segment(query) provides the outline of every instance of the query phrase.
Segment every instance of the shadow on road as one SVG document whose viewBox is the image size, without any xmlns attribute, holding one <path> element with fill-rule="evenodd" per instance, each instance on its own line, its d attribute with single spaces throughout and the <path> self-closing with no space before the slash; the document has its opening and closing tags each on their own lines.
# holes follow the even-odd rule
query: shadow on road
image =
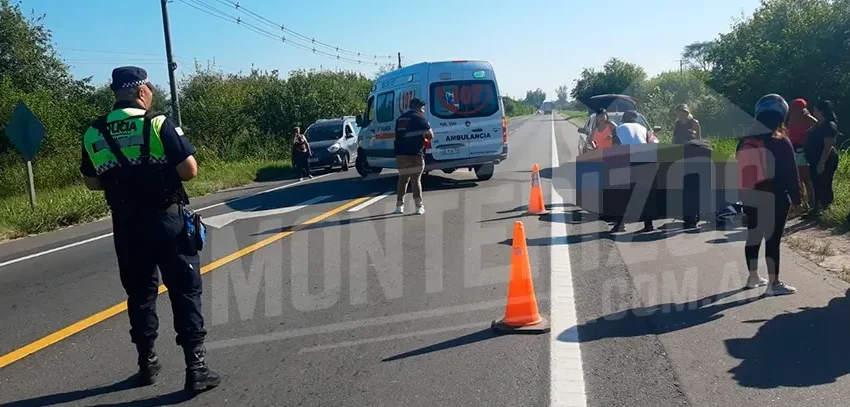
<svg viewBox="0 0 850 407">
<path fill-rule="evenodd" d="M 748 299 L 715 304 L 720 301 L 743 292 L 743 289 L 737 289 L 681 304 L 668 303 L 656 306 L 636 308 L 607 315 L 578 326 L 578 342 L 589 342 L 611 338 L 624 338 L 663 334 L 695 327 L 718 319 L 723 317 L 722 312 L 730 309 L 748 304 L 763 298 L 763 296 Z M 559 334 L 558 340 L 566 342 L 576 342 L 575 326 Z M 759 375 L 765 375 L 766 370 L 759 370 Z M 786 335 L 792 331 L 784 331 Z M 774 353 L 780 355 L 784 353 Z"/>
<path fill-rule="evenodd" d="M 108 385 L 84 390 L 74 391 L 43 396 L 8 403 L 0 404 L 0 407 L 49 406 L 80 401 L 93 397 L 130 390 L 137 387 L 136 382 L 136 378 L 134 376 L 124 380 Z M 158 396 L 154 398 L 134 401 L 118 404 L 107 404 L 110 406 L 123 406 L 154 407 L 171 405 L 183 402 L 189 400 L 190 396 L 182 391 L 179 391 L 169 394 Z"/>
<path fill-rule="evenodd" d="M 285 180 L 294 178 L 295 173 L 291 166 L 268 166 L 258 170 L 255 177 L 255 182 L 264 182 Z"/>
<path fill-rule="evenodd" d="M 726 339 L 725 344 L 729 355 L 741 360 L 740 364 L 729 371 L 741 386 L 762 389 L 771 389 L 781 387 L 809 387 L 835 382 L 837 378 L 850 373 L 850 353 L 847 349 L 847 342 L 850 335 L 850 289 L 843 296 L 835 298 L 823 307 L 807 308 L 800 308 L 799 312 L 781 314 L 765 322 L 752 338 Z M 745 321 L 745 323 L 759 323 L 764 321 Z"/>
<path fill-rule="evenodd" d="M 340 219 L 328 220 L 302 226 L 292 225 L 281 228 L 275 228 L 252 234 L 252 236 L 257 236 L 281 233 L 297 228 L 301 230 L 314 230 L 331 226 L 348 225 L 397 217 L 417 216 L 412 214 L 398 215 L 390 213 L 350 219 Z M 461 180 L 430 175 L 422 177 L 423 194 L 427 209 L 428 192 L 455 190 L 478 187 L 478 182 L 474 180 Z M 374 185 L 370 187 L 370 191 L 359 193 L 340 200 L 349 200 L 363 197 L 370 193 L 383 193 L 389 191 L 395 191 L 397 183 L 396 177 L 375 180 Z M 516 182 L 493 180 L 487 182 L 488 187 L 501 184 L 511 185 Z M 316 192 L 313 196 L 323 194 L 320 192 Z M 332 191 L 333 186 L 325 187 Z M 394 199 L 393 195 L 385 199 Z"/>
<path fill-rule="evenodd" d="M 480 331 L 472 333 L 456 338 L 418 349 L 383 359 L 382 362 L 388 362 L 427 354 L 474 343 L 480 342 L 500 336 L 491 329 L 487 328 Z"/>
</svg>

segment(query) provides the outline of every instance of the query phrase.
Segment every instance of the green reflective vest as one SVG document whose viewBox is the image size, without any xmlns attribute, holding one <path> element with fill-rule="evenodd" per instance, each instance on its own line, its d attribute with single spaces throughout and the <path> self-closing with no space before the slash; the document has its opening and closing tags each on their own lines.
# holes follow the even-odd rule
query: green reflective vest
<svg viewBox="0 0 850 407">
<path fill-rule="evenodd" d="M 107 116 L 106 123 L 113 137 L 123 153 L 133 166 L 141 163 L 141 149 L 143 142 L 143 129 L 145 110 L 136 108 L 125 108 L 112 111 Z M 102 134 L 92 126 L 88 128 L 83 137 L 84 146 L 98 175 L 102 174 L 108 170 L 118 166 L 118 159 L 112 152 Z M 166 160 L 165 152 L 161 141 L 160 134 L 161 127 L 167 118 L 163 115 L 158 115 L 151 120 L 150 143 L 150 164 L 164 164 Z"/>
</svg>

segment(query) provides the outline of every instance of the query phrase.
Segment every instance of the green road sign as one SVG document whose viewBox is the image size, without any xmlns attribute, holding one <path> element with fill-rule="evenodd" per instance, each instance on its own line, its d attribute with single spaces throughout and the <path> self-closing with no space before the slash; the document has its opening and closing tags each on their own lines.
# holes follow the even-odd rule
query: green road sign
<svg viewBox="0 0 850 407">
<path fill-rule="evenodd" d="M 16 147 L 26 161 L 31 161 L 39 149 L 45 133 L 45 129 L 42 123 L 26 105 L 23 101 L 20 101 L 16 107 L 10 120 L 5 129 L 5 134 Z"/>
</svg>

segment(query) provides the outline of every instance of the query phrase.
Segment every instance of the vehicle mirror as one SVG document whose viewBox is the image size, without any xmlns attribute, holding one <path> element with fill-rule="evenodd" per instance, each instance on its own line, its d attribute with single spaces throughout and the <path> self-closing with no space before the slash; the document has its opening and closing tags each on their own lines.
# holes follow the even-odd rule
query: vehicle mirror
<svg viewBox="0 0 850 407">
<path fill-rule="evenodd" d="M 363 127 L 363 122 L 362 124 L 363 118 L 361 115 L 357 115 L 355 119 L 356 125 L 359 127 Z"/>
<path fill-rule="evenodd" d="M 584 128 L 579 128 L 578 131 L 578 133 L 583 134 L 587 134 L 587 130 Z"/>
</svg>

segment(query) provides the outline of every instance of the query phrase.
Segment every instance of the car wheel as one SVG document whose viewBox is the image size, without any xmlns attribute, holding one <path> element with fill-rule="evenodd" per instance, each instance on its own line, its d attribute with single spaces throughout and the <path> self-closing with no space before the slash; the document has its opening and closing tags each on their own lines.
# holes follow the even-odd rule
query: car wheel
<svg viewBox="0 0 850 407">
<path fill-rule="evenodd" d="M 493 177 L 495 169 L 495 165 L 491 163 L 490 164 L 486 164 L 479 166 L 475 168 L 475 172 L 476 178 L 480 181 L 485 181 L 490 179 Z"/>
</svg>

